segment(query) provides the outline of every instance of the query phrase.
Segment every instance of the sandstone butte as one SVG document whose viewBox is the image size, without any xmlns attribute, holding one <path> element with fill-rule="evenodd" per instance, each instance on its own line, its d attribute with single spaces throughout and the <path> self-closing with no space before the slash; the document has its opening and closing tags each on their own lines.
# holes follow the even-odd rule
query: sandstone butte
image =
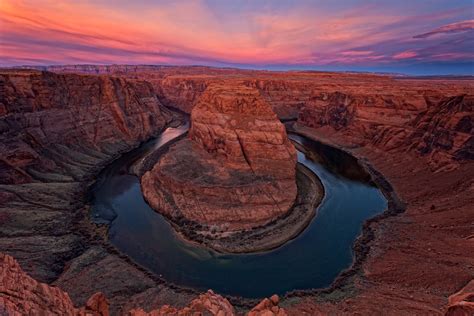
<svg viewBox="0 0 474 316">
<path fill-rule="evenodd" d="M 189 114 L 209 85 L 216 84 L 242 84 L 257 89 L 280 119 L 293 120 L 293 128 L 309 137 L 340 147 L 371 164 L 388 181 L 407 206 L 404 212 L 366 222 L 365 255 L 353 271 L 325 292 L 302 293 L 282 298 L 280 303 L 289 315 L 348 314 L 472 314 L 473 244 L 474 162 L 474 81 L 463 78 L 400 78 L 370 74 L 299 72 L 271 72 L 201 67 L 116 66 L 58 66 L 36 70 L 0 70 L 0 251 L 14 257 L 32 278 L 67 292 L 75 308 L 83 307 L 96 292 L 103 292 L 108 301 L 111 315 L 124 314 L 133 309 L 156 310 L 168 305 L 181 309 L 196 299 L 196 294 L 169 285 L 134 263 L 108 243 L 105 229 L 91 224 L 88 218 L 87 188 L 100 170 L 123 152 L 130 150 L 161 131 L 174 118 L 165 107 L 173 107 Z M 21 298 L 2 288 L 0 292 L 3 301 Z M 47 306 L 52 306 L 45 290 L 35 292 Z M 34 300 L 25 295 L 23 306 L 32 305 Z"/>
<path fill-rule="evenodd" d="M 293 205 L 297 194 L 295 178 L 296 150 L 287 137 L 284 125 L 280 122 L 268 103 L 262 98 L 257 90 L 243 85 L 222 85 L 216 84 L 208 87 L 191 112 L 191 126 L 188 139 L 182 140 L 175 144 L 141 180 L 143 193 L 147 200 L 154 209 L 177 221 L 182 217 L 195 223 L 223 228 L 226 232 L 247 229 L 263 225 L 287 213 Z"/>
</svg>

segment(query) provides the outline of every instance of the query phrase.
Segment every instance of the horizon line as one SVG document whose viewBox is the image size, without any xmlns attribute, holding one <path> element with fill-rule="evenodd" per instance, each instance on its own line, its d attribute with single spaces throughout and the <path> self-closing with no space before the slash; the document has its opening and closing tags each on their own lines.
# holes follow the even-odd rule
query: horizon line
<svg viewBox="0 0 474 316">
<path fill-rule="evenodd" d="M 450 73 L 452 74 L 410 74 L 403 72 L 360 70 L 327 70 L 314 68 L 302 69 L 293 68 L 283 69 L 270 69 L 263 66 L 251 66 L 253 65 L 245 66 L 246 65 L 238 66 L 216 66 L 200 64 L 178 65 L 180 64 L 125 64 L 115 63 L 109 64 L 95 63 L 79 63 L 77 64 L 52 64 L 34 65 L 28 64 L 9 66 L 0 65 L 0 69 L 32 69 L 54 67 L 88 66 L 102 66 L 106 67 L 115 66 L 141 66 L 164 67 L 178 67 L 182 68 L 191 67 L 199 67 L 219 69 L 239 70 L 250 71 L 264 71 L 277 73 L 294 72 L 309 72 L 332 73 L 345 73 L 368 74 L 391 75 L 401 77 L 470 77 L 474 78 L 474 74 L 470 73 L 460 74 Z M 279 65 L 274 66 L 278 67 Z"/>
</svg>

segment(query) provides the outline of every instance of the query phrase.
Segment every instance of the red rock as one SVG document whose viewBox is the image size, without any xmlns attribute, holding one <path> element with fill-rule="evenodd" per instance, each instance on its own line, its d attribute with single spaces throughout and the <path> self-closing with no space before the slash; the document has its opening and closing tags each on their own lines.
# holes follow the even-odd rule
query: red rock
<svg viewBox="0 0 474 316">
<path fill-rule="evenodd" d="M 161 106 L 150 83 L 113 77 L 70 74 L 60 74 L 27 70 L 0 70 L 0 104 L 6 111 L 0 118 L 0 202 L 2 206 L 0 213 L 1 228 L 0 239 L 0 249 L 7 251 L 18 259 L 26 271 L 43 282 L 52 282 L 61 273 L 66 261 L 79 256 L 85 245 L 77 227 L 73 227 L 72 222 L 89 216 L 83 209 L 86 203 L 85 194 L 90 183 L 105 164 L 109 163 L 121 153 L 130 150 L 160 131 L 170 118 L 161 111 Z"/>
<path fill-rule="evenodd" d="M 154 167 L 141 178 L 142 188 L 145 198 L 154 209 L 172 218 L 182 217 L 193 222 L 221 227 L 228 231 L 245 229 L 262 225 L 286 213 L 292 206 L 296 196 L 295 168 L 296 162 L 296 151 L 287 137 L 284 126 L 280 123 L 268 104 L 262 99 L 256 90 L 237 85 L 215 85 L 208 88 L 193 111 L 191 117 L 192 125 L 189 135 L 189 140 L 183 140 L 172 146 L 168 153 L 164 155 Z"/>
<path fill-rule="evenodd" d="M 109 316 L 109 303 L 107 299 L 103 293 L 99 292 L 90 297 L 86 304 L 85 309 L 87 311 L 91 311 L 101 316 Z"/>
<path fill-rule="evenodd" d="M 335 92 L 309 103 L 300 111 L 298 121 L 302 125 L 314 128 L 320 128 L 330 126 L 348 139 L 352 139 L 360 145 L 372 145 L 384 150 L 411 151 L 427 159 L 433 170 L 439 171 L 457 168 L 461 160 L 472 160 L 474 156 L 473 122 L 474 118 L 474 96 L 458 95 L 441 98 L 434 104 L 410 107 L 406 96 L 389 99 L 393 106 L 387 107 L 387 99 L 370 95 L 345 95 Z"/>
<path fill-rule="evenodd" d="M 215 294 L 211 289 L 206 293 L 201 295 L 190 303 L 189 306 L 182 308 L 177 308 L 166 305 L 162 306 L 161 308 L 146 312 L 141 309 L 135 309 L 128 312 L 129 316 L 157 316 L 174 315 L 178 316 L 197 315 L 204 315 L 227 316 L 234 316 L 235 312 L 233 306 L 228 301 L 228 300 L 219 295 Z"/>
<path fill-rule="evenodd" d="M 134 145 L 149 138 L 164 126 L 166 119 L 160 110 L 160 104 L 153 92 L 153 88 L 149 83 L 137 81 L 128 81 L 118 78 L 78 75 L 61 75 L 44 72 L 33 72 L 29 71 L 0 73 L 0 93 L 3 97 L 1 101 L 6 110 L 6 114 L 0 117 L 0 128 L 3 132 L 0 136 L 0 183 L 9 184 L 32 182 L 36 180 L 56 181 L 61 178 L 65 180 L 83 180 L 87 173 L 98 168 L 93 164 L 99 164 L 106 156 Z"/>
<path fill-rule="evenodd" d="M 452 295 L 448 299 L 448 307 L 447 311 L 445 315 L 448 316 L 467 316 L 474 315 L 474 278 L 462 289 L 458 292 Z"/>
<path fill-rule="evenodd" d="M 208 152 L 223 155 L 228 162 L 247 165 L 259 176 L 265 176 L 269 175 L 277 179 L 294 179 L 296 158 L 296 151 L 287 137 L 284 126 L 280 123 L 268 103 L 262 98 L 257 90 L 238 85 L 211 85 L 201 97 L 198 103 L 193 109 L 191 116 L 192 125 L 189 134 L 191 139 L 202 145 Z"/>
<path fill-rule="evenodd" d="M 472 250 L 472 238 L 473 198 L 472 138 L 465 139 L 472 131 L 472 110 L 464 110 L 472 98 L 473 80 L 400 80 L 380 75 L 301 72 L 281 73 L 217 69 L 201 67 L 91 66 L 52 67 L 54 71 L 98 73 L 99 77 L 34 73 L 2 74 L 0 84 L 0 122 L 1 140 L 0 179 L 9 192 L 7 198 L 2 192 L 1 203 L 7 204 L 8 211 L 3 211 L 0 242 L 2 248 L 17 253 L 24 268 L 43 280 L 55 280 L 64 267 L 57 265 L 58 259 L 75 261 L 83 245 L 73 238 L 78 231 L 70 223 L 78 208 L 70 207 L 81 200 L 82 191 L 71 190 L 68 182 L 58 184 L 54 181 L 74 181 L 95 173 L 118 152 L 129 149 L 140 141 L 132 136 L 148 137 L 147 133 L 138 133 L 147 122 L 136 118 L 147 115 L 144 101 L 149 97 L 157 104 L 156 93 L 161 102 L 190 112 L 206 87 L 215 82 L 238 82 L 257 89 L 280 118 L 299 118 L 299 125 L 313 132 L 320 140 L 343 147 L 360 157 L 366 159 L 390 181 L 399 195 L 409 205 L 405 213 L 371 223 L 374 235 L 367 258 L 347 290 L 339 287 L 336 292 L 340 299 L 335 302 L 309 297 L 287 307 L 289 315 L 355 313 L 371 315 L 393 311 L 406 314 L 440 314 L 446 304 L 446 298 L 472 279 Z M 107 115 L 96 124 L 94 119 L 100 108 L 77 102 L 83 99 L 92 100 L 102 87 L 117 82 L 117 96 L 127 89 L 125 100 L 141 114 L 126 115 L 116 120 L 113 116 L 121 112 L 106 108 Z M 40 218 L 40 214 L 49 214 L 37 201 L 42 201 L 50 208 L 57 204 L 63 215 Z M 78 169 L 79 156 L 91 151 L 101 159 L 90 158 Z M 69 156 L 57 151 L 56 142 L 71 150 Z M 111 287 L 111 278 L 99 279 L 97 286 Z M 147 81 L 134 88 L 135 77 Z M 123 127 L 133 125 L 130 138 Z M 50 190 L 38 192 L 47 181 Z M 82 291 L 87 291 L 87 282 L 82 279 Z M 103 269 L 108 271 L 113 265 L 103 263 Z M 26 183 L 28 187 L 14 186 L 14 183 Z M 96 129 L 98 142 L 91 141 Z M 40 105 L 34 102 L 35 97 L 43 100 Z M 157 133 L 160 124 L 150 129 Z M 110 75 L 128 79 L 110 79 Z M 19 97 L 15 97 L 15 88 L 19 88 Z M 157 116 L 150 123 L 162 121 Z M 137 104 L 130 94 L 139 97 Z M 131 276 L 130 285 L 137 281 Z"/>
<path fill-rule="evenodd" d="M 258 304 L 248 312 L 247 316 L 286 316 L 288 315 L 285 309 L 282 308 L 278 306 L 279 299 L 277 295 L 273 295 L 270 299 L 266 298 L 264 299 Z"/>
<path fill-rule="evenodd" d="M 38 282 L 23 272 L 17 261 L 10 256 L 0 253 L 0 312 L 10 315 L 78 315 L 109 316 L 108 303 L 102 293 L 96 293 L 89 299 L 85 307 L 81 308 L 75 308 L 68 294 L 57 287 L 53 287 L 43 283 Z"/>
</svg>

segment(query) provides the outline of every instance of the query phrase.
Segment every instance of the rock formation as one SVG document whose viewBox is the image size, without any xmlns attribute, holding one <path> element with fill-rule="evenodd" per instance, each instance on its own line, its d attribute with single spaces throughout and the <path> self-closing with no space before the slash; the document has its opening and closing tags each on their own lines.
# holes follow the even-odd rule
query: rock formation
<svg viewBox="0 0 474 316">
<path fill-rule="evenodd" d="M 279 302 L 279 297 L 276 295 L 274 295 L 269 298 L 264 299 L 258 304 L 253 308 L 251 309 L 247 315 L 248 316 L 286 316 L 289 314 L 287 314 L 285 309 L 278 306 Z"/>
<path fill-rule="evenodd" d="M 178 308 L 166 305 L 146 313 L 143 309 L 134 309 L 127 312 L 131 316 L 171 316 L 204 315 L 227 316 L 234 316 L 235 312 L 233 307 L 228 300 L 210 290 L 205 293 L 200 295 L 187 306 L 183 308 Z"/>
<path fill-rule="evenodd" d="M 370 144 L 382 149 L 392 151 L 412 151 L 428 160 L 433 170 L 452 169 L 458 167 L 461 160 L 474 160 L 474 152 L 473 123 L 474 119 L 474 96 L 461 94 L 449 97 L 437 98 L 406 96 L 402 99 L 380 95 L 350 95 L 337 92 L 329 94 L 322 94 L 314 99 L 301 109 L 298 119 L 299 124 L 315 128 L 322 128 L 329 127 L 334 131 L 359 146 Z M 334 133 L 329 130 L 324 133 Z"/>
<path fill-rule="evenodd" d="M 63 268 L 64 261 L 77 256 L 79 251 L 84 250 L 84 241 L 72 223 L 88 215 L 84 209 L 87 185 L 105 164 L 122 152 L 131 149 L 160 131 L 169 119 L 163 112 L 150 84 L 138 81 L 128 81 L 118 78 L 70 74 L 64 75 L 46 72 L 9 70 L 0 73 L 0 199 L 2 207 L 0 218 L 0 249 L 18 258 L 40 281 L 53 281 Z M 29 255 L 29 250 L 39 254 L 34 256 Z"/>
<path fill-rule="evenodd" d="M 459 161 L 472 159 L 473 148 L 472 129 L 472 98 L 473 82 L 462 78 L 433 78 L 429 80 L 412 79 L 408 78 L 400 79 L 372 74 L 315 73 L 311 72 L 272 73 L 244 70 L 195 67 L 175 67 L 123 66 L 52 66 L 51 71 L 68 72 L 107 73 L 146 80 L 150 82 L 163 103 L 190 113 L 208 86 L 216 83 L 223 84 L 234 84 L 239 83 L 257 89 L 281 119 L 297 119 L 303 125 L 315 128 L 331 128 L 343 137 L 360 146 L 368 144 L 373 145 L 382 150 L 412 151 L 428 161 L 432 170 L 450 170 L 459 167 Z"/>
<path fill-rule="evenodd" d="M 391 311 L 407 314 L 442 314 L 447 308 L 447 298 L 472 280 L 472 233 L 474 173 L 472 153 L 472 94 L 474 82 L 465 78 L 401 79 L 378 75 L 310 72 L 271 72 L 197 67 L 112 66 L 80 66 L 44 68 L 61 74 L 27 70 L 0 70 L 0 250 L 14 255 L 25 271 L 40 281 L 56 284 L 68 292 L 75 306 L 85 306 L 91 295 L 101 290 L 108 298 L 112 315 L 140 307 L 150 312 L 164 304 L 186 306 L 196 297 L 186 292 L 171 288 L 131 262 L 100 239 L 101 230 L 88 223 L 86 190 L 91 180 L 106 163 L 160 131 L 168 119 L 161 105 L 170 105 L 190 113 L 207 87 L 213 84 L 241 84 L 257 89 L 279 118 L 298 119 L 299 130 L 313 137 L 341 147 L 368 161 L 388 179 L 408 206 L 404 213 L 372 221 L 366 225 L 370 231 L 366 257 L 357 273 L 327 292 L 292 299 L 285 309 L 289 315 L 318 314 L 384 314 Z M 463 298 L 452 305 L 462 310 L 469 302 Z"/>
<path fill-rule="evenodd" d="M 128 81 L 118 78 L 77 75 L 61 75 L 45 72 L 17 71 L 9 71 L 0 75 L 0 132 L 0 184 L 13 184 L 37 182 L 57 182 L 80 181 L 99 169 L 97 165 L 116 153 L 131 147 L 155 134 L 164 126 L 166 119 L 161 112 L 159 103 L 150 84 L 138 81 Z"/>
<path fill-rule="evenodd" d="M 84 206 L 86 184 L 108 162 L 124 151 L 132 148 L 161 130 L 168 119 L 164 115 L 150 85 L 145 82 L 131 82 L 118 78 L 77 75 L 60 75 L 46 72 L 26 71 L 4 71 L 0 75 L 0 199 L 2 206 L 0 236 L 0 249 L 17 257 L 41 281 L 53 281 L 62 270 L 65 260 L 77 256 L 78 251 L 84 248 L 84 242 L 72 223 L 83 216 L 87 217 L 87 213 L 80 209 Z M 31 256 L 29 250 L 40 254 Z"/>
<path fill-rule="evenodd" d="M 106 297 L 101 293 L 97 293 L 91 296 L 83 307 L 76 308 L 73 303 L 68 294 L 57 287 L 50 286 L 46 284 L 38 282 L 26 274 L 15 259 L 8 255 L 0 253 L 0 314 L 5 315 L 59 315 L 82 316 L 109 316 L 109 303 Z M 200 295 L 196 298 L 186 307 L 182 308 L 178 308 L 168 305 L 164 305 L 147 313 L 141 308 L 129 310 L 126 314 L 131 316 L 192 315 L 202 315 L 231 316 L 235 315 L 234 308 L 226 299 L 210 290 L 207 293 Z"/>
<path fill-rule="evenodd" d="M 72 315 L 83 316 L 87 315 L 100 316 L 109 316 L 109 310 L 108 301 L 102 293 L 96 293 L 87 301 L 86 306 L 76 309 L 68 294 L 57 287 L 51 287 L 46 284 L 38 282 L 23 272 L 17 261 L 10 256 L 0 253 L 0 314 L 5 315 Z"/>
<path fill-rule="evenodd" d="M 474 278 L 462 289 L 458 292 L 450 296 L 448 300 L 448 309 L 445 315 L 448 316 L 455 316 L 474 315 Z"/>
<path fill-rule="evenodd" d="M 263 225 L 285 214 L 292 207 L 297 193 L 295 177 L 296 152 L 286 135 L 284 126 L 280 123 L 268 104 L 261 98 L 256 90 L 240 85 L 231 86 L 211 85 L 202 96 L 192 112 L 191 118 L 192 124 L 188 139 L 177 142 L 159 161 L 153 168 L 142 177 L 142 187 L 144 195 L 153 208 L 176 220 L 182 217 L 189 221 L 210 226 L 225 227 L 226 231 L 241 230 Z"/>
<path fill-rule="evenodd" d="M 105 245 L 96 244 L 103 234 L 103 229 L 90 224 L 87 191 L 91 182 L 100 170 L 124 151 L 128 151 L 162 130 L 171 117 L 162 108 L 149 83 L 112 77 L 69 74 L 58 74 L 27 70 L 0 70 L 0 250 L 15 257 L 20 263 L 25 271 L 39 281 L 58 284 L 68 289 L 74 302 L 79 305 L 85 305 L 89 297 L 100 290 L 109 297 L 114 311 L 119 307 L 117 301 L 153 286 L 154 282 L 135 266 L 126 261 Z"/>
</svg>

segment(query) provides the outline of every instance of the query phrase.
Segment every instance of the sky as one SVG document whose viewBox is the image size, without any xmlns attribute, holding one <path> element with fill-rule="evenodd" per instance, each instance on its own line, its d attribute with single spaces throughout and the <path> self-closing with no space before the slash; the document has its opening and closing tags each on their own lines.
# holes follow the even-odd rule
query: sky
<svg viewBox="0 0 474 316">
<path fill-rule="evenodd" d="M 461 74 L 474 75 L 474 0 L 392 0 L 388 1 L 324 0 L 263 1 L 251 0 L 196 0 L 192 1 L 164 0 L 77 0 L 73 1 L 31 0 L 0 0 L 0 66 L 78 64 L 143 64 L 202 65 L 277 70 L 318 70 L 390 72 L 423 75 L 442 74 Z"/>
</svg>

